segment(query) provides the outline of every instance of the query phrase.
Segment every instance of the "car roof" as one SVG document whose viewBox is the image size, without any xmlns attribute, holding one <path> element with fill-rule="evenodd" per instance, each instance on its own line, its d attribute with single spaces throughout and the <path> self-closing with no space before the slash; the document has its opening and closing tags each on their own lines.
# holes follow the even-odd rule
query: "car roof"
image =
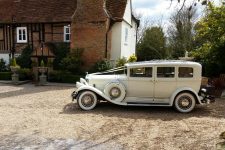
<svg viewBox="0 0 225 150">
<path fill-rule="evenodd" d="M 124 65 L 127 67 L 136 67 L 141 66 L 156 65 L 179 65 L 177 66 L 181 65 L 201 67 L 201 64 L 200 64 L 196 62 L 189 61 L 179 60 L 154 60 L 150 61 L 144 61 L 140 62 L 128 63 Z"/>
</svg>

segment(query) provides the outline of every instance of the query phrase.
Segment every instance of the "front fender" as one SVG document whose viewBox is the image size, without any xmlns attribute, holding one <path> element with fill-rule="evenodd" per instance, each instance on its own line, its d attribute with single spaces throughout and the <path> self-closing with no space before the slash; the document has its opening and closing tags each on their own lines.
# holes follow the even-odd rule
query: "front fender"
<svg viewBox="0 0 225 150">
<path fill-rule="evenodd" d="M 197 102 L 198 100 L 199 104 L 202 104 L 201 100 L 202 100 L 198 95 L 195 90 L 191 89 L 193 88 L 186 87 L 182 87 L 184 88 L 180 88 L 175 91 L 170 98 L 170 105 L 172 106 L 174 102 L 175 98 L 176 97 L 178 93 L 185 91 L 187 91 L 193 93 L 197 99 Z"/>
<path fill-rule="evenodd" d="M 99 96 L 100 96 L 106 100 L 114 104 L 121 105 L 128 105 L 123 103 L 117 102 L 112 100 L 103 93 L 103 92 L 96 88 L 92 86 L 88 85 L 82 85 L 82 86 L 78 88 L 75 92 L 76 94 L 76 99 L 78 95 L 83 91 L 91 91 L 95 93 Z"/>
</svg>

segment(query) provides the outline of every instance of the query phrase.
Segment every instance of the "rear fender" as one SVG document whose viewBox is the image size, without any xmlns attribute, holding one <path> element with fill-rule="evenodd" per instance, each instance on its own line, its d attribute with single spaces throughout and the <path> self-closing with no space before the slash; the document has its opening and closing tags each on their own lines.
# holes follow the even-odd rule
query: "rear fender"
<svg viewBox="0 0 225 150">
<path fill-rule="evenodd" d="M 201 99 L 195 91 L 191 88 L 187 87 L 182 87 L 184 88 L 180 88 L 175 91 L 170 98 L 170 105 L 172 106 L 174 102 L 175 98 L 179 93 L 184 92 L 189 92 L 193 94 L 194 94 L 194 95 L 196 99 L 199 104 L 202 104 Z"/>
</svg>

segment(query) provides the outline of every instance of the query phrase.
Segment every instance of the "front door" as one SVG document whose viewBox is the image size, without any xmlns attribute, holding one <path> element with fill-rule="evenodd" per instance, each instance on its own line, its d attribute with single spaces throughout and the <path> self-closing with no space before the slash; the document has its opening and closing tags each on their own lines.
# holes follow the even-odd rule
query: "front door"
<svg viewBox="0 0 225 150">
<path fill-rule="evenodd" d="M 163 66 L 161 67 L 159 66 L 155 68 L 155 77 L 154 94 L 154 103 L 169 103 L 169 99 L 174 91 L 175 91 L 177 86 L 176 77 L 176 68 L 172 66 Z"/>
<path fill-rule="evenodd" d="M 153 71 L 153 67 L 135 67 L 129 69 L 128 78 L 128 83 L 127 96 L 129 100 L 128 102 L 146 103 L 150 103 L 153 102 L 154 90 L 153 91 L 154 84 Z"/>
</svg>

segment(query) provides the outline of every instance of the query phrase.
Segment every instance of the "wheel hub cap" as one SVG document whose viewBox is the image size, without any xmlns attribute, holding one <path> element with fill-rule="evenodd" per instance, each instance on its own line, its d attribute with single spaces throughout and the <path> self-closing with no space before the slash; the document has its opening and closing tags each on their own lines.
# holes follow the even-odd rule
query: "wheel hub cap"
<svg viewBox="0 0 225 150">
<path fill-rule="evenodd" d="M 93 97 L 90 95 L 85 95 L 82 99 L 82 101 L 83 105 L 88 107 L 92 106 L 92 105 L 94 102 Z"/>
<path fill-rule="evenodd" d="M 112 88 L 110 91 L 110 96 L 113 98 L 118 98 L 121 94 L 121 93 L 120 89 L 116 88 Z"/>
</svg>

